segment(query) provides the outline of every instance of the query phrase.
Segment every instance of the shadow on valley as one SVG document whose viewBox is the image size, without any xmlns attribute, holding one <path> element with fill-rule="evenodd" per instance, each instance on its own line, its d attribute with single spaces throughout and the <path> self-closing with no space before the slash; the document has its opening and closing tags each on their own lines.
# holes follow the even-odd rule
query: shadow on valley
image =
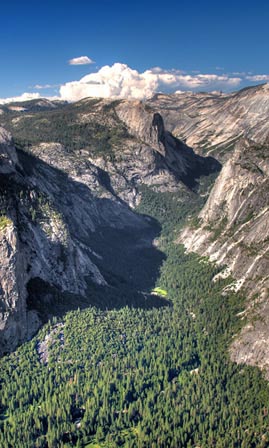
<svg viewBox="0 0 269 448">
<path fill-rule="evenodd" d="M 20 214 L 21 238 L 28 247 L 27 251 L 32 253 L 27 269 L 30 278 L 27 285 L 28 296 L 27 301 L 27 308 L 37 310 L 43 323 L 53 316 L 60 316 L 71 310 L 93 306 L 103 309 L 119 308 L 126 306 L 146 308 L 168 306 L 170 301 L 151 293 L 159 276 L 159 270 L 164 260 L 164 254 L 153 245 L 154 239 L 159 235 L 161 227 L 155 219 L 135 213 L 117 197 L 115 199 L 95 197 L 87 186 L 70 178 L 67 174 L 22 151 L 18 151 L 24 182 L 28 183 L 28 177 L 35 185 L 35 195 L 30 206 L 36 211 L 34 219 L 21 210 Z M 68 235 L 69 241 L 64 243 L 53 234 L 48 216 L 44 214 L 43 209 L 54 217 L 59 215 L 63 221 L 62 225 Z M 65 288 L 60 281 L 70 274 L 85 281 L 87 285 L 84 295 L 71 293 L 72 288 Z M 101 274 L 106 283 L 102 285 L 95 283 L 94 274 L 84 275 L 78 260 L 85 264 L 93 264 Z M 28 227 L 35 228 L 34 233 L 38 235 L 39 251 L 32 239 L 29 243 Z M 39 264 L 44 262 L 44 268 L 37 273 L 37 259 Z M 43 199 L 39 200 L 39 194 Z"/>
<path fill-rule="evenodd" d="M 67 291 L 62 291 L 55 285 L 49 283 L 38 277 L 31 278 L 27 286 L 28 293 L 27 304 L 28 308 L 37 310 L 43 323 L 55 315 L 60 316 L 71 310 L 82 309 L 91 306 L 95 306 L 103 310 L 120 308 L 126 306 L 148 309 L 171 305 L 169 301 L 151 292 L 154 287 L 159 276 L 159 269 L 164 260 L 164 254 L 155 248 L 152 244 L 153 239 L 158 236 L 159 228 L 155 221 L 151 219 L 151 225 L 148 231 L 141 232 L 127 229 L 118 230 L 107 227 L 103 227 L 92 235 L 91 247 L 94 252 L 98 253 L 98 257 L 92 256 L 92 260 L 103 276 L 108 285 L 98 285 L 89 275 L 86 279 L 87 287 L 85 296 L 74 294 Z"/>
</svg>

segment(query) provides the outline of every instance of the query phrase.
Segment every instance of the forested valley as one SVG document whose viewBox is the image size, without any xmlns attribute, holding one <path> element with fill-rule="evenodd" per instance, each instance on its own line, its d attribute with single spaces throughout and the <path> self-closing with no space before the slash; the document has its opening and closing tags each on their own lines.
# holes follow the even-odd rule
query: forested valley
<svg viewBox="0 0 269 448">
<path fill-rule="evenodd" d="M 113 295 L 109 295 L 110 307 L 103 309 L 93 306 L 68 312 L 64 317 L 56 316 L 40 330 L 34 338 L 0 360 L 0 446 L 4 448 L 104 447 L 155 448 L 203 447 L 238 448 L 265 447 L 269 445 L 268 385 L 258 369 L 232 363 L 229 359 L 229 343 L 245 322 L 237 315 L 244 309 L 245 294 L 230 293 L 227 287 L 234 279 L 214 279 L 220 269 L 204 258 L 185 253 L 183 246 L 175 243 L 178 233 L 186 219 L 191 219 L 202 204 L 193 194 L 184 198 L 178 193 L 156 193 L 147 187 L 143 189 L 138 212 L 152 216 L 159 221 L 163 229 L 156 243 L 165 256 L 152 297 L 162 297 L 163 306 L 145 308 L 130 306 L 113 306 Z M 125 288 L 121 294 L 129 295 Z"/>
</svg>

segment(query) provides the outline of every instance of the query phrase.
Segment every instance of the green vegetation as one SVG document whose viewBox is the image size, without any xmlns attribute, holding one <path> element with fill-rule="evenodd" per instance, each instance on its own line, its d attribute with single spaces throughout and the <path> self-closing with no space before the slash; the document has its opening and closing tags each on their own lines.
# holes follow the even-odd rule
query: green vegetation
<svg viewBox="0 0 269 448">
<path fill-rule="evenodd" d="M 41 329 L 34 339 L 0 361 L 0 446 L 4 448 L 32 448 L 81 447 L 170 448 L 191 447 L 241 448 L 268 447 L 269 441 L 268 386 L 257 369 L 230 363 L 227 351 L 231 338 L 243 326 L 243 321 L 236 317 L 243 307 L 243 298 L 233 293 L 224 295 L 223 289 L 232 279 L 211 282 L 219 268 L 209 263 L 201 263 L 198 256 L 185 254 L 182 246 L 173 243 L 179 228 L 201 205 L 201 200 L 192 194 L 158 194 L 145 187 L 139 211 L 153 215 L 164 226 L 157 247 L 166 254 L 155 289 L 158 294 L 166 292 L 172 306 L 145 309 L 128 307 L 104 309 L 92 307 L 67 313 L 58 327 L 55 319 Z M 40 361 L 38 350 L 48 334 L 48 360 L 44 364 Z M 103 292 L 105 301 L 109 288 Z M 128 300 L 128 291 L 124 290 Z"/>
<path fill-rule="evenodd" d="M 0 231 L 4 230 L 5 229 L 9 226 L 12 225 L 12 221 L 6 216 L 2 216 L 4 215 L 0 216 Z"/>
<path fill-rule="evenodd" d="M 224 216 L 222 219 L 216 222 L 212 222 L 208 224 L 205 228 L 207 230 L 211 231 L 212 233 L 212 235 L 210 239 L 212 242 L 218 239 L 221 235 L 227 226 L 228 220 L 227 216 Z"/>
<path fill-rule="evenodd" d="M 198 212 L 205 202 L 205 199 L 191 192 L 190 190 L 184 189 L 180 192 L 175 193 L 163 192 L 157 192 L 144 185 L 140 186 L 140 192 L 142 195 L 142 199 L 137 209 L 141 213 L 150 215 L 156 218 L 162 225 L 162 235 L 166 238 L 175 236 L 175 233 L 180 229 L 187 219 L 192 217 Z"/>
<path fill-rule="evenodd" d="M 159 287 L 155 287 L 157 288 L 154 288 L 152 292 L 157 294 L 163 297 L 167 297 L 168 294 L 166 290 Z"/>
<path fill-rule="evenodd" d="M 126 137 L 131 138 L 126 128 L 119 120 L 115 112 L 114 108 L 116 104 L 112 103 L 104 107 L 104 113 L 100 112 L 100 121 L 94 121 L 88 117 L 89 113 L 89 108 L 96 106 L 100 100 L 94 100 L 78 103 L 76 107 L 72 105 L 66 105 L 56 109 L 40 110 L 34 110 L 35 113 L 31 113 L 11 112 L 2 117 L 2 123 L 7 129 L 11 131 L 17 148 L 27 151 L 31 151 L 31 146 L 36 145 L 42 142 L 52 142 L 61 143 L 68 152 L 74 152 L 86 148 L 93 157 L 101 154 L 104 158 L 109 157 L 113 157 L 113 148 L 117 145 L 121 145 Z"/>
</svg>

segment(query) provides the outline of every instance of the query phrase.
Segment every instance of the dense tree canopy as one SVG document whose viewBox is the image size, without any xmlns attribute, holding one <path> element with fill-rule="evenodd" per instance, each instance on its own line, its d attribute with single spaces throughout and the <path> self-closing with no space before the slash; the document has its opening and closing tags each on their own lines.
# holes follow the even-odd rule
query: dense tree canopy
<svg viewBox="0 0 269 448">
<path fill-rule="evenodd" d="M 237 316 L 244 304 L 244 297 L 222 291 L 231 279 L 212 281 L 219 269 L 198 256 L 185 254 L 183 247 L 174 243 L 177 230 L 197 204 L 189 199 L 185 203 L 175 194 L 157 194 L 145 188 L 139 211 L 155 216 L 164 227 L 157 246 L 166 254 L 156 286 L 163 291 L 169 306 L 147 309 L 127 307 L 106 310 L 92 307 L 67 313 L 63 319 L 55 318 L 40 330 L 34 339 L 0 361 L 0 446 L 4 448 L 59 447 L 152 447 L 159 448 L 200 447 L 237 448 L 265 447 L 269 445 L 268 386 L 257 369 L 235 364 L 229 361 L 228 347 L 232 337 L 243 323 Z M 44 340 L 48 358 L 44 353 Z M 125 288 L 121 294 L 128 294 Z"/>
</svg>

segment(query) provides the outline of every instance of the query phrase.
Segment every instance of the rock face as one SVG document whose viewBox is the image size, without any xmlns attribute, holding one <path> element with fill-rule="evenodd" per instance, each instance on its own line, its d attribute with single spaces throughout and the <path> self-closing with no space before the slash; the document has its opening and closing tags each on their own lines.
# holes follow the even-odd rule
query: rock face
<svg viewBox="0 0 269 448">
<path fill-rule="evenodd" d="M 249 297 L 244 315 L 252 321 L 255 316 L 255 323 L 249 323 L 243 330 L 231 347 L 231 356 L 233 360 L 259 366 L 268 370 L 269 364 L 269 355 L 268 346 L 269 310 L 268 306 L 269 292 L 269 202 L 268 194 L 269 188 L 269 146 L 259 146 L 243 138 L 237 145 L 232 156 L 225 164 L 213 188 L 205 206 L 200 213 L 197 221 L 186 227 L 180 236 L 179 241 L 183 242 L 187 249 L 207 256 L 218 264 L 226 266 L 222 274 L 224 276 L 233 275 L 237 281 L 232 285 L 231 289 L 244 291 Z"/>
<path fill-rule="evenodd" d="M 0 128 L 0 167 L 1 173 L 10 173 L 15 172 L 16 168 L 16 165 L 18 165 L 18 160 L 16 152 L 12 146 L 11 143 L 11 135 L 6 130 L 1 127 Z"/>
<path fill-rule="evenodd" d="M 156 151 L 156 161 L 160 170 L 172 173 L 177 181 L 180 181 L 190 188 L 194 188 L 197 180 L 200 176 L 212 173 L 221 169 L 221 165 L 212 157 L 201 157 L 194 153 L 194 151 L 180 140 L 176 139 L 172 134 L 165 129 L 164 121 L 160 113 L 156 112 L 152 114 L 141 102 L 134 105 L 126 101 L 120 103 L 116 108 L 116 112 L 119 117 L 127 126 L 131 134 L 134 135 L 150 147 Z"/>
<path fill-rule="evenodd" d="M 152 225 L 134 213 L 126 206 L 119 201 L 94 197 L 86 185 L 70 180 L 66 174 L 23 152 L 17 153 L 10 139 L 10 135 L 1 129 L 0 152 L 1 156 L 0 173 L 0 203 L 1 207 L 0 226 L 1 257 L 0 278 L 0 354 L 13 349 L 20 343 L 33 335 L 40 324 L 40 319 L 32 304 L 34 296 L 36 300 L 41 296 L 49 303 L 53 298 L 49 286 L 58 291 L 85 296 L 87 288 L 87 278 L 98 285 L 106 286 L 107 282 L 97 266 L 96 260 L 104 256 L 104 249 L 98 254 L 92 250 L 92 240 L 100 238 L 99 233 L 107 227 L 117 230 L 129 229 L 141 233 L 141 240 L 149 231 Z M 30 290 L 32 297 L 28 297 Z"/>
<path fill-rule="evenodd" d="M 232 157 L 225 164 L 213 188 L 205 206 L 199 215 L 199 222 L 196 229 L 186 227 L 180 238 L 189 250 L 197 251 L 209 256 L 213 260 L 222 265 L 228 265 L 230 271 L 238 280 L 235 288 L 247 287 L 253 294 L 260 291 L 269 286 L 268 270 L 269 210 L 269 200 L 268 196 L 269 178 L 268 147 L 258 147 L 246 140 L 241 140 L 237 145 Z"/>
<path fill-rule="evenodd" d="M 242 136 L 263 144 L 267 144 L 269 140 L 269 124 L 268 120 L 269 108 L 269 84 L 265 84 L 254 87 L 246 88 L 238 92 L 229 94 L 215 93 L 185 93 L 170 95 L 156 94 L 148 104 L 154 110 L 158 110 L 162 115 L 167 125 L 167 129 L 179 138 L 183 140 L 201 154 L 209 154 L 215 156 L 218 160 L 223 161 L 227 160 L 236 143 Z"/>
</svg>

